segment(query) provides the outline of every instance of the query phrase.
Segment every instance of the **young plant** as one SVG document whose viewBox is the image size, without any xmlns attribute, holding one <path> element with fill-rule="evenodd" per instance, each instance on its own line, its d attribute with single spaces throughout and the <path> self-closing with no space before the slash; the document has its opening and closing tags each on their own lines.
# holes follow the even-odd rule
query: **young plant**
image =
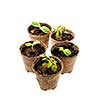
<svg viewBox="0 0 100 100">
<path fill-rule="evenodd" d="M 34 49 L 34 45 L 40 44 L 40 41 L 37 40 L 32 43 L 28 42 L 24 44 L 26 45 L 24 46 L 29 47 L 31 46 L 33 51 L 34 51 L 33 47 Z"/>
<path fill-rule="evenodd" d="M 32 26 L 37 27 L 43 32 L 46 34 L 50 32 L 50 29 L 49 28 L 45 26 L 40 26 L 42 25 L 38 22 L 32 22 Z"/>
<path fill-rule="evenodd" d="M 63 52 L 64 55 L 68 57 L 69 56 L 73 53 L 68 49 L 64 49 L 64 47 L 58 47 L 59 49 L 59 51 Z"/>
<path fill-rule="evenodd" d="M 55 35 L 57 40 L 58 39 L 61 37 L 59 36 L 63 34 L 61 33 L 68 33 L 66 30 L 65 26 L 58 26 L 55 30 L 54 28 L 54 32 L 57 33 Z"/>
<path fill-rule="evenodd" d="M 43 69 L 44 68 L 48 68 L 47 69 L 51 68 L 52 71 L 55 72 L 57 71 L 57 63 L 58 63 L 54 58 L 48 57 L 46 57 L 41 60 L 44 61 L 42 64 Z"/>
</svg>

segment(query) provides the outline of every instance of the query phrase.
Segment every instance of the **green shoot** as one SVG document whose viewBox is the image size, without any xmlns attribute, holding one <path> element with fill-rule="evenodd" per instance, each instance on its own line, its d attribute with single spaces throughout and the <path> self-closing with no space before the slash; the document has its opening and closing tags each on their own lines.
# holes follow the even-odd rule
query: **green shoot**
<svg viewBox="0 0 100 100">
<path fill-rule="evenodd" d="M 48 59 L 46 58 L 45 56 L 42 60 L 43 61 Z"/>
<path fill-rule="evenodd" d="M 60 32 L 59 34 L 61 26 L 58 26 L 55 30 L 56 34 L 54 35 L 56 35 L 56 39 L 59 39 L 60 35 Z"/>
<path fill-rule="evenodd" d="M 42 25 L 38 22 L 32 22 L 32 26 L 37 27 L 43 32 L 46 34 L 50 32 L 50 29 L 49 28 L 45 26 L 40 26 Z"/>
<path fill-rule="evenodd" d="M 49 59 L 48 61 L 48 65 L 47 63 L 48 67 L 49 69 L 52 65 L 52 63 Z"/>
<path fill-rule="evenodd" d="M 40 27 L 40 29 L 45 33 L 49 33 L 50 31 L 50 29 L 48 27 L 44 26 Z"/>
<path fill-rule="evenodd" d="M 34 45 L 40 44 L 40 41 L 37 40 L 32 43 L 29 42 L 25 43 L 26 48 L 27 47 L 30 47 L 31 45 L 33 52 L 34 50 L 33 51 Z"/>
<path fill-rule="evenodd" d="M 62 52 L 67 56 L 71 55 L 72 52 L 68 49 L 66 49 Z"/>
<path fill-rule="evenodd" d="M 56 34 L 56 39 L 59 39 L 59 31 L 57 31 Z"/>
<path fill-rule="evenodd" d="M 57 71 L 57 65 L 52 65 L 51 69 L 55 72 Z"/>
<path fill-rule="evenodd" d="M 51 68 L 52 71 L 55 72 L 57 71 L 57 63 L 58 63 L 54 58 L 50 57 L 46 57 L 41 60 L 44 61 L 44 60 L 46 61 L 42 63 L 43 68 L 48 67 L 46 68 Z"/>
<path fill-rule="evenodd" d="M 64 55 L 68 57 L 69 56 L 72 54 L 71 50 L 67 49 L 65 49 L 62 47 L 58 47 L 59 49 L 59 51 L 63 52 Z"/>
<path fill-rule="evenodd" d="M 41 26 L 39 22 L 32 22 L 32 26 L 37 27 L 41 27 Z"/>
<path fill-rule="evenodd" d="M 26 48 L 27 47 L 32 46 L 32 44 L 30 43 L 25 43 Z"/>
<path fill-rule="evenodd" d="M 58 26 L 55 30 L 54 28 L 54 32 L 57 34 L 55 34 L 57 41 L 59 39 L 61 34 L 66 32 L 66 30 L 65 26 Z"/>
</svg>

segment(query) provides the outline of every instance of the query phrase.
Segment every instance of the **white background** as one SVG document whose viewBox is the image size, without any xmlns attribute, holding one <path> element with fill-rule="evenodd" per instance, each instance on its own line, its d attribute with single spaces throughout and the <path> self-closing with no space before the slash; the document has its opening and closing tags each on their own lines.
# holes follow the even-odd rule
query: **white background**
<svg viewBox="0 0 100 100">
<path fill-rule="evenodd" d="M 100 36 L 100 5 L 99 0 L 0 0 L 0 100 L 40 100 L 38 99 L 49 100 L 61 100 L 59 99 L 66 100 L 100 100 Z M 67 28 L 72 30 L 75 34 L 75 39 L 72 41 L 79 46 L 80 50 L 77 61 L 76 61 L 73 72 L 70 74 L 65 74 L 60 77 L 57 88 L 55 90 L 43 91 L 40 89 L 37 80 L 35 79 L 35 75 L 31 73 L 27 73 L 25 70 L 23 62 L 19 52 L 19 46 L 26 41 L 30 40 L 28 35 L 27 28 L 31 23 L 33 21 L 37 21 L 49 23 L 50 25 L 54 27 L 58 25 L 65 25 Z"/>
</svg>

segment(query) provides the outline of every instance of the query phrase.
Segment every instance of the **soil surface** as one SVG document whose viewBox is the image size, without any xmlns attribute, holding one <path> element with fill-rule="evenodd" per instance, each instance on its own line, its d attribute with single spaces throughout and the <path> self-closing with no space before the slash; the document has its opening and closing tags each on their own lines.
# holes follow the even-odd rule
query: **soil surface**
<svg viewBox="0 0 100 100">
<path fill-rule="evenodd" d="M 34 67 L 35 71 L 39 72 L 38 73 L 43 75 L 44 76 L 55 74 L 61 70 L 61 65 L 57 59 L 54 59 L 58 62 L 57 65 L 57 71 L 55 72 L 52 71 L 50 66 L 50 68 L 45 67 L 47 68 L 43 68 L 42 63 L 46 62 L 41 60 L 43 59 L 41 58 L 40 58 L 37 63 L 36 63 Z"/>
<path fill-rule="evenodd" d="M 31 25 L 28 27 L 28 32 L 33 35 L 47 35 L 45 33 L 41 31 L 38 27 L 35 27 Z M 45 23 L 41 23 L 40 22 L 41 26 L 45 26 L 49 28 L 51 31 L 51 27 L 47 24 Z"/>
<path fill-rule="evenodd" d="M 54 56 L 60 57 L 63 56 L 61 57 L 66 57 L 62 51 L 61 50 L 60 52 L 58 47 L 64 47 L 64 49 L 69 49 L 72 53 L 72 54 L 68 56 L 71 57 L 78 54 L 79 50 L 77 46 L 72 43 L 66 43 L 68 44 L 64 43 L 60 43 L 60 44 L 56 46 L 55 44 L 52 48 L 51 51 Z"/>
<path fill-rule="evenodd" d="M 31 57 L 39 56 L 41 54 L 45 52 L 45 48 L 40 44 L 38 44 L 34 45 L 33 49 L 33 51 L 31 46 L 28 46 L 30 47 L 25 46 L 25 43 L 27 43 L 26 41 L 21 47 L 20 48 L 22 54 L 26 56 Z M 33 43 L 33 41 L 29 41 L 28 44 L 29 42 L 32 43 Z"/>
<path fill-rule="evenodd" d="M 60 38 L 58 39 L 56 39 L 56 35 L 54 34 L 56 34 L 53 30 L 52 36 L 51 37 L 56 40 L 59 41 L 63 41 L 68 40 L 69 41 L 73 39 L 74 37 L 72 31 L 68 30 L 66 31 L 69 33 L 60 33 Z"/>
</svg>

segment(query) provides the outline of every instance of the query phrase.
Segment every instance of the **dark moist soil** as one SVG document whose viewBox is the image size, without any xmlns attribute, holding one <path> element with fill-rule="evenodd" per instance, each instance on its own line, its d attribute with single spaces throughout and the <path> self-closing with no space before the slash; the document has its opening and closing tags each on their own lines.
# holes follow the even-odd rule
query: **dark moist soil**
<svg viewBox="0 0 100 100">
<path fill-rule="evenodd" d="M 47 35 L 45 33 L 41 31 L 38 27 L 35 27 L 31 25 L 28 27 L 28 32 L 33 35 Z M 45 26 L 49 28 L 51 31 L 51 27 L 47 24 L 45 23 L 41 23 L 40 22 L 41 26 Z"/>
<path fill-rule="evenodd" d="M 56 72 L 54 72 L 50 69 L 52 68 L 44 68 L 42 67 L 42 63 L 46 61 L 42 61 L 42 59 L 41 57 L 37 63 L 36 63 L 34 67 L 35 71 L 36 71 L 40 74 L 44 76 L 55 74 L 61 70 L 61 65 L 57 59 L 56 59 L 58 63 L 57 64 L 58 67 Z"/>
<path fill-rule="evenodd" d="M 66 33 L 62 33 L 62 36 L 58 39 L 56 39 L 56 35 L 54 34 L 56 34 L 53 30 L 53 33 L 51 37 L 56 40 L 59 41 L 63 41 L 68 40 L 69 41 L 73 39 L 75 37 L 72 35 L 72 31 L 68 30 L 67 29 L 68 34 Z M 60 32 L 60 34 L 61 34 L 61 33 Z"/>
<path fill-rule="evenodd" d="M 64 49 L 68 49 L 71 50 L 72 54 L 68 56 L 71 57 L 78 54 L 79 50 L 77 46 L 71 43 L 68 43 L 66 46 L 66 43 L 64 43 L 58 46 L 55 46 L 51 51 L 54 56 L 61 57 L 66 57 L 61 50 L 60 52 L 58 48 L 59 47 L 64 47 Z"/>
<path fill-rule="evenodd" d="M 34 45 L 34 49 L 33 47 L 34 51 L 33 52 L 31 45 L 30 47 L 26 47 L 25 44 L 25 42 L 20 48 L 22 54 L 28 57 L 33 57 L 38 56 L 43 53 L 45 52 L 45 51 L 44 47 L 40 44 L 38 44 Z M 33 41 L 30 41 L 30 43 L 33 43 Z M 27 43 L 27 42 L 26 41 L 26 43 Z M 29 43 L 29 42 L 28 41 L 28 43 Z"/>
</svg>

